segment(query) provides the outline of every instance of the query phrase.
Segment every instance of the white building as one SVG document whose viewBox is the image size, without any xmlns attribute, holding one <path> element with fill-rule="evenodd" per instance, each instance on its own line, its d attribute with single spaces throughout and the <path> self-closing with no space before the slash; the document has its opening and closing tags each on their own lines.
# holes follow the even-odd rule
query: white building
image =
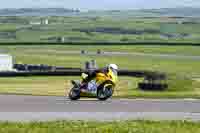
<svg viewBox="0 0 200 133">
<path fill-rule="evenodd" d="M 48 25 L 49 24 L 49 20 L 47 19 L 46 19 L 42 22 L 46 25 Z"/>
<path fill-rule="evenodd" d="M 5 54 L 0 54 L 0 72 L 5 71 L 13 71 L 13 60 L 11 55 Z"/>
<path fill-rule="evenodd" d="M 39 22 L 35 21 L 31 21 L 30 24 L 33 25 L 41 25 L 41 22 L 37 21 Z"/>
<path fill-rule="evenodd" d="M 32 21 L 30 21 L 30 25 L 48 25 L 49 24 L 49 20 L 47 19 L 41 19 L 37 21 L 36 20 Z"/>
</svg>

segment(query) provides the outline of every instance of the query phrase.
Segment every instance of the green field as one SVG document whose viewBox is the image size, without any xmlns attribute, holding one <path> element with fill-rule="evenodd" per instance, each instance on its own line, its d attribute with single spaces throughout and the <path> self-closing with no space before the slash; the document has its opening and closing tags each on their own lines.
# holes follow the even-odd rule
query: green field
<svg viewBox="0 0 200 133">
<path fill-rule="evenodd" d="M 41 122 L 21 123 L 17 123 L 1 122 L 0 125 L 0 132 L 7 133 L 13 133 L 11 132 L 20 133 L 36 133 L 40 132 L 45 133 L 53 133 L 57 132 L 62 133 L 70 132 L 77 133 L 89 133 L 93 132 L 98 133 L 125 133 L 129 132 L 134 133 L 162 133 L 163 131 L 169 133 L 196 133 L 200 132 L 200 123 L 195 122 L 179 121 L 164 121 L 160 122 L 148 121 L 131 121 L 109 122 L 93 122 L 73 121 L 58 121 L 54 122 Z"/>
<path fill-rule="evenodd" d="M 199 29 L 200 23 L 200 18 L 183 18 L 179 19 L 175 18 L 165 18 L 159 17 L 155 18 L 131 17 L 127 17 L 123 18 L 119 17 L 107 17 L 103 15 L 100 17 L 91 16 L 57 17 L 0 17 L 0 42 L 186 42 L 199 43 L 200 39 L 199 40 L 200 33 Z M 41 23 L 46 19 L 50 22 L 47 25 Z M 16 35 L 14 37 L 7 35 L 7 33 Z M 64 40 L 59 39 L 64 37 Z M 41 24 L 36 24 L 40 22 Z M 181 24 L 178 22 L 182 22 Z"/>
<path fill-rule="evenodd" d="M 16 63 L 33 64 L 45 64 L 57 66 L 72 67 L 83 67 L 84 62 L 92 59 L 96 59 L 100 68 L 110 63 L 115 63 L 119 65 L 120 69 L 143 70 L 147 70 L 158 71 L 167 73 L 168 77 L 167 83 L 169 84 L 169 89 L 164 92 L 148 92 L 140 91 L 136 84 L 144 79 L 131 78 L 129 77 L 120 77 L 119 83 L 117 86 L 114 96 L 119 97 L 128 97 L 133 98 L 137 97 L 160 98 L 174 98 L 178 97 L 181 98 L 186 97 L 191 98 L 200 98 L 200 82 L 198 78 L 200 74 L 200 63 L 198 60 L 180 59 L 168 59 L 134 56 L 136 57 L 122 56 L 110 56 L 92 55 L 68 54 L 69 51 L 79 51 L 83 49 L 89 51 L 95 51 L 98 49 L 102 49 L 105 51 L 123 51 L 132 52 L 155 53 L 160 53 L 192 55 L 198 55 L 198 51 L 200 47 L 190 46 L 176 46 L 172 47 L 168 46 L 151 46 L 121 46 L 123 47 L 115 46 L 95 46 L 97 47 L 89 46 L 66 46 L 60 45 L 52 46 L 45 46 L 1 46 L 1 50 L 11 54 L 13 56 Z M 70 83 L 70 79 L 75 79 L 77 80 L 81 77 L 32 77 L 26 78 L 0 78 L 0 92 L 3 93 L 25 94 L 40 95 L 57 95 L 64 96 L 66 90 L 68 91 L 71 87 Z"/>
</svg>

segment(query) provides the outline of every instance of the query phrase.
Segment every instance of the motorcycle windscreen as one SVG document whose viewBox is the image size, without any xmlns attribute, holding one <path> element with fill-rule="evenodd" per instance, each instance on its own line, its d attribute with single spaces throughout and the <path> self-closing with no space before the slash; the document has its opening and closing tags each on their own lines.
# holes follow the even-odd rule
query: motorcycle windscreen
<svg viewBox="0 0 200 133">
<path fill-rule="evenodd" d="M 111 78 L 112 76 L 112 80 L 115 84 L 117 82 L 118 78 L 118 74 L 117 70 L 113 69 L 110 69 L 110 73 L 109 71 Z"/>
</svg>

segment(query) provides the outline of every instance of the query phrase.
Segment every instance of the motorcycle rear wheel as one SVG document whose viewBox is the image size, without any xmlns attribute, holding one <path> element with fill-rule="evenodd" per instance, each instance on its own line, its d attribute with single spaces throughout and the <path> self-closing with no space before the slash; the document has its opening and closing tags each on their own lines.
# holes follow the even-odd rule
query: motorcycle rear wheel
<svg viewBox="0 0 200 133">
<path fill-rule="evenodd" d="M 80 99 L 80 94 L 81 92 L 79 88 L 76 88 L 74 87 L 70 90 L 69 95 L 69 99 L 72 100 L 76 100 Z"/>
</svg>

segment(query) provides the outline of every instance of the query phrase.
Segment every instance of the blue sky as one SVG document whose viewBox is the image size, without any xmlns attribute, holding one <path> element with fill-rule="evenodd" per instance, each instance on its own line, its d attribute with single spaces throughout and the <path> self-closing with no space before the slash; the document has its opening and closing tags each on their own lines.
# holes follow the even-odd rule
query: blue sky
<svg viewBox="0 0 200 133">
<path fill-rule="evenodd" d="M 39 7 L 43 8 L 48 7 L 59 7 L 72 8 L 76 8 L 84 10 L 91 10 L 96 9 L 101 10 L 101 9 L 105 10 L 110 9 L 128 9 L 153 8 L 174 7 L 189 6 L 200 7 L 200 0 L 2 0 L 0 6 L 0 8 L 22 8 Z"/>
</svg>

